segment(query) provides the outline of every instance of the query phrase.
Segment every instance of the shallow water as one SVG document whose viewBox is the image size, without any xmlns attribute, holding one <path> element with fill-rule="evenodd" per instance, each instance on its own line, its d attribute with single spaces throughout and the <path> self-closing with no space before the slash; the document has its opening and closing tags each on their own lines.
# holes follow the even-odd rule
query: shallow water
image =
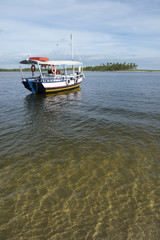
<svg viewBox="0 0 160 240">
<path fill-rule="evenodd" d="M 20 73 L 12 72 L 8 73 L 0 73 L 0 86 L 1 90 L 0 101 L 1 112 L 0 117 L 0 137 L 1 141 L 0 166 L 0 239 L 31 239 L 36 240 L 47 239 L 75 239 L 114 240 L 149 239 L 156 240 L 160 238 L 160 115 L 160 73 L 111 73 L 85 72 L 86 77 L 80 89 L 54 95 L 33 95 L 23 87 L 20 78 Z"/>
</svg>

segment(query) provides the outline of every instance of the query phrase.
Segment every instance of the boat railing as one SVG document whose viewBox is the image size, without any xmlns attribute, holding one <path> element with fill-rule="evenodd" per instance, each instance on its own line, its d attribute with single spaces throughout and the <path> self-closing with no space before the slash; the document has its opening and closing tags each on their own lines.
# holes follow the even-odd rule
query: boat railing
<svg viewBox="0 0 160 240">
<path fill-rule="evenodd" d="M 33 81 L 37 81 L 35 82 L 40 81 L 40 77 L 27 77 L 29 78 L 23 77 L 22 80 L 25 81 L 25 80 L 28 81 L 26 80 Z"/>
<path fill-rule="evenodd" d="M 44 73 L 41 78 L 41 81 L 47 81 L 45 80 L 50 81 L 61 81 L 65 80 L 64 81 L 68 79 L 73 80 L 74 80 L 80 77 L 83 77 L 83 73 L 81 72 L 82 73 L 72 74 L 66 74 L 68 75 L 60 74 L 55 74 L 57 75 L 52 74 L 48 74 Z"/>
<path fill-rule="evenodd" d="M 61 81 L 65 81 L 66 79 L 64 75 L 64 77 L 60 76 L 55 76 L 57 77 L 53 76 L 46 76 L 48 75 L 44 76 L 41 78 L 42 83 L 43 82 L 50 82 Z"/>
<path fill-rule="evenodd" d="M 43 76 L 33 77 L 27 78 L 23 77 L 22 80 L 25 81 L 30 80 L 28 81 L 43 82 L 58 82 L 72 80 L 76 81 L 79 78 L 83 77 L 83 73 L 78 73 L 76 74 L 60 75 L 55 75 L 57 76 L 46 74 L 41 75 Z"/>
</svg>

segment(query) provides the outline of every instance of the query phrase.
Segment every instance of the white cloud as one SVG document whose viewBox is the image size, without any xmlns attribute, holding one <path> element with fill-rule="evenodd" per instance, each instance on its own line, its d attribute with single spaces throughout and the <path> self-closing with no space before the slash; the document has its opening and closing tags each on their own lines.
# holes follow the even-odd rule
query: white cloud
<svg viewBox="0 0 160 240">
<path fill-rule="evenodd" d="M 6 62 L 9 61 L 10 55 L 20 58 L 20 56 L 30 54 L 36 54 L 51 55 L 56 58 L 63 54 L 66 55 L 71 53 L 68 45 L 70 32 L 73 33 L 74 40 L 75 52 L 78 48 L 80 53 L 88 63 L 103 61 L 109 59 L 133 59 L 158 58 L 160 50 L 160 17 L 159 15 L 160 5 L 159 1 L 154 0 L 151 2 L 148 0 L 136 1 L 124 0 L 110 1 L 102 0 L 98 1 L 90 0 L 54 0 L 39 1 L 33 0 L 23 1 L 17 0 L 13 1 L 9 0 L 1 0 L 0 7 L 0 24 L 1 54 L 6 57 Z"/>
</svg>

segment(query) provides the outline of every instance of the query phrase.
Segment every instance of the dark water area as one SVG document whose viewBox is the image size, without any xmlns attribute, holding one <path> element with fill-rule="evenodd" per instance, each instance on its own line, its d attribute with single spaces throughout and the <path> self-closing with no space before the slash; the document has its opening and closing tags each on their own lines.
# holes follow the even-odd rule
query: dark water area
<svg viewBox="0 0 160 240">
<path fill-rule="evenodd" d="M 33 95 L 22 86 L 19 72 L 0 72 L 0 79 L 0 172 L 0 240 L 12 239 L 53 240 L 65 239 L 121 240 L 145 239 L 154 240 L 160 239 L 160 73 L 120 72 L 85 72 L 86 77 L 80 89 L 63 93 L 51 95 Z"/>
</svg>

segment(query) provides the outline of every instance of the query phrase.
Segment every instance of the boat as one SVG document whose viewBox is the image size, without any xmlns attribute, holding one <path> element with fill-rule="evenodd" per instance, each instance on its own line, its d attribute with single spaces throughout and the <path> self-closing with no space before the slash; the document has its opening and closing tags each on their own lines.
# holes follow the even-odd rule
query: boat
<svg viewBox="0 0 160 240">
<path fill-rule="evenodd" d="M 74 89 L 80 87 L 80 85 L 84 78 L 83 67 L 83 66 L 82 62 L 74 61 L 73 60 L 69 61 L 51 61 L 47 58 L 43 57 L 31 57 L 31 58 L 20 61 L 20 68 L 22 76 L 22 82 L 26 88 L 32 92 L 33 93 L 51 93 L 68 90 Z M 27 64 L 31 65 L 31 77 L 24 77 L 24 72 L 21 66 L 21 64 Z M 39 76 L 34 76 L 36 68 L 36 66 L 38 66 L 39 72 Z"/>
<path fill-rule="evenodd" d="M 26 88 L 33 93 L 54 93 L 62 91 L 71 90 L 79 87 L 82 82 L 84 78 L 83 68 L 83 64 L 82 62 L 74 61 L 73 58 L 73 53 L 72 34 L 71 36 L 71 40 L 72 60 L 64 61 L 50 61 L 49 58 L 43 57 L 31 57 L 27 59 L 25 59 L 19 62 L 22 78 L 22 82 L 25 88 Z M 24 77 L 24 72 L 20 64 L 24 64 L 31 65 L 31 77 Z M 35 76 L 36 66 L 38 67 L 39 72 L 38 76 Z"/>
</svg>

